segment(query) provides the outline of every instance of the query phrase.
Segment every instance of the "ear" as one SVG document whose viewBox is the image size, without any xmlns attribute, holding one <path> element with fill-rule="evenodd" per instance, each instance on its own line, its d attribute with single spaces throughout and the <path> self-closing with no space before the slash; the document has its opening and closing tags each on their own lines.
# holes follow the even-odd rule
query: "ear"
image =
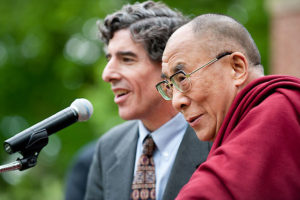
<svg viewBox="0 0 300 200">
<path fill-rule="evenodd" d="M 235 86 L 238 87 L 244 84 L 246 81 L 248 77 L 248 62 L 246 58 L 243 53 L 237 52 L 235 52 L 230 55 L 230 64 L 232 68 L 232 76 Z"/>
</svg>

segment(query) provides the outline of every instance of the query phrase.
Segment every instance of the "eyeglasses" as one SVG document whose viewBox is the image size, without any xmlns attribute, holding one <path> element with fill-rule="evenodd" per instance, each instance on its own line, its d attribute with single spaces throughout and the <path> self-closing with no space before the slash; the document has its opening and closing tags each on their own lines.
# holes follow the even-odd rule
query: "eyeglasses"
<svg viewBox="0 0 300 200">
<path fill-rule="evenodd" d="M 191 83 L 190 76 L 201 69 L 212 64 L 220 59 L 225 56 L 232 54 L 231 52 L 226 52 L 221 54 L 204 65 L 201 66 L 190 73 L 186 73 L 182 70 L 179 71 L 173 74 L 170 78 L 171 83 L 167 80 L 164 80 L 155 85 L 157 90 L 165 100 L 171 100 L 173 96 L 173 84 L 177 90 L 183 93 L 187 92 L 189 91 L 191 87 Z"/>
</svg>

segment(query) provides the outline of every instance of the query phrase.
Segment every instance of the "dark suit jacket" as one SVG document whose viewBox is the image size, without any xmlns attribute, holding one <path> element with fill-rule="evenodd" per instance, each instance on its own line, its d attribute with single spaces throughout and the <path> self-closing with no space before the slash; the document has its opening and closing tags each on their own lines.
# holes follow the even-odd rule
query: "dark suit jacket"
<svg viewBox="0 0 300 200">
<path fill-rule="evenodd" d="M 115 127 L 101 137 L 98 143 L 92 164 L 90 170 L 87 186 L 85 200 L 128 200 L 130 197 L 131 186 L 133 178 L 137 142 L 138 138 L 138 125 L 137 121 L 129 121 Z M 193 173 L 200 164 L 205 161 L 212 143 L 199 141 L 191 127 L 188 127 L 186 132 L 180 145 L 170 175 L 163 197 L 163 200 L 173 200 L 176 196 L 184 184 L 186 184 Z"/>
</svg>

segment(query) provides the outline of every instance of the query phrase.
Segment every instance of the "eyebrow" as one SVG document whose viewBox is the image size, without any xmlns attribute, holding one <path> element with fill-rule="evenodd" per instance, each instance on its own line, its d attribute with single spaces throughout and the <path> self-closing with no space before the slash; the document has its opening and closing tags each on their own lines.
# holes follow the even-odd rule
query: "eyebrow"
<svg viewBox="0 0 300 200">
<path fill-rule="evenodd" d="M 174 67 L 173 66 L 172 72 L 173 74 L 176 73 L 176 72 L 184 69 L 184 64 L 180 63 L 178 64 Z M 161 78 L 165 79 L 169 79 L 169 78 L 166 74 L 162 73 L 161 76 Z"/>
<path fill-rule="evenodd" d="M 131 56 L 137 58 L 137 55 L 134 53 L 130 51 L 118 51 L 117 54 L 117 56 Z"/>
<path fill-rule="evenodd" d="M 173 73 L 175 73 L 180 70 L 183 70 L 185 68 L 184 64 L 180 63 L 176 65 L 173 69 Z"/>
<path fill-rule="evenodd" d="M 161 78 L 165 79 L 169 79 L 167 75 L 163 73 L 161 74 Z"/>
<path fill-rule="evenodd" d="M 117 54 L 118 57 L 125 56 L 130 56 L 136 58 L 138 57 L 136 54 L 130 51 L 118 51 Z M 107 53 L 106 56 L 107 59 L 111 57 L 111 54 L 109 53 Z"/>
</svg>

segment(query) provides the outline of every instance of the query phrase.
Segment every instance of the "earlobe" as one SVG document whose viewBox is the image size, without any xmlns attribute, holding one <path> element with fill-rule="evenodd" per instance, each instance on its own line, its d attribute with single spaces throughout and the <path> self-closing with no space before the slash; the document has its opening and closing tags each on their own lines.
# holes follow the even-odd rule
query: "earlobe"
<svg viewBox="0 0 300 200">
<path fill-rule="evenodd" d="M 235 86 L 238 87 L 244 84 L 246 81 L 248 77 L 248 62 L 246 58 L 243 54 L 239 52 L 236 52 L 230 55 L 230 62 L 232 69 L 232 76 Z"/>
</svg>

